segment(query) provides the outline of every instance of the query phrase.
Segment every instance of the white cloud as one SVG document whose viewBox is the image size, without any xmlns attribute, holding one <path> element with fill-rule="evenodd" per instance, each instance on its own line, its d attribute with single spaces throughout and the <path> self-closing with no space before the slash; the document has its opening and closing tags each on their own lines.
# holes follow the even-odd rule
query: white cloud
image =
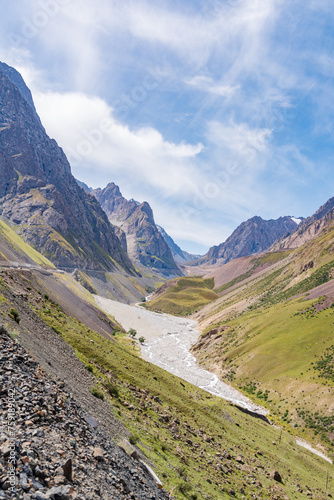
<svg viewBox="0 0 334 500">
<path fill-rule="evenodd" d="M 227 124 L 225 124 L 213 121 L 209 123 L 208 130 L 208 138 L 210 142 L 221 147 L 219 148 L 225 147 L 232 153 L 240 155 L 249 155 L 250 152 L 257 153 L 262 153 L 266 151 L 273 130 L 266 128 L 252 128 L 246 123 L 241 123 L 237 124 L 231 121 Z"/>
<path fill-rule="evenodd" d="M 185 81 L 185 83 L 198 89 L 202 91 L 217 95 L 223 97 L 231 97 L 236 91 L 240 89 L 240 85 L 233 86 L 217 84 L 212 80 L 214 79 L 204 76 L 197 76 Z"/>
<path fill-rule="evenodd" d="M 182 142 L 176 144 L 165 140 L 159 132 L 151 127 L 143 127 L 133 131 L 127 126 L 122 124 L 114 118 L 112 108 L 100 98 L 87 96 L 79 93 L 62 94 L 50 92 L 35 95 L 36 107 L 49 134 L 56 139 L 63 148 L 76 172 L 80 169 L 89 169 L 93 167 L 111 181 L 116 177 L 129 180 L 128 184 L 142 183 L 167 194 L 190 190 L 194 181 L 191 162 L 203 151 L 203 144 L 192 145 Z M 97 175 L 96 183 L 100 183 Z"/>
</svg>

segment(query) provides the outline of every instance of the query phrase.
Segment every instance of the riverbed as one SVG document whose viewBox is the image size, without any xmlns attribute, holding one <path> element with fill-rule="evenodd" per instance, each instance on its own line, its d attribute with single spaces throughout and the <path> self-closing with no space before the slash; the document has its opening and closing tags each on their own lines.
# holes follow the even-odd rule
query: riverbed
<svg viewBox="0 0 334 500">
<path fill-rule="evenodd" d="M 107 313 L 113 315 L 118 322 L 128 331 L 132 328 L 137 331 L 136 339 L 142 336 L 146 339 L 141 346 L 141 354 L 144 359 L 212 394 L 222 398 L 248 410 L 265 416 L 269 412 L 264 408 L 255 404 L 244 395 L 229 385 L 219 380 L 217 376 L 199 366 L 195 358 L 190 352 L 190 348 L 198 339 L 200 333 L 196 328 L 198 322 L 188 319 L 149 311 L 139 306 L 127 305 L 99 296 L 95 296 L 96 304 Z M 297 438 L 296 443 L 328 461 L 332 462 L 327 456 L 303 440 Z"/>
<path fill-rule="evenodd" d="M 94 297 L 99 307 L 114 317 L 128 331 L 131 327 L 137 331 L 136 339 L 143 336 L 145 341 L 141 346 L 141 353 L 143 358 L 175 375 L 212 394 L 222 398 L 249 410 L 264 415 L 268 413 L 266 409 L 254 403 L 244 395 L 229 385 L 223 382 L 214 374 L 201 368 L 198 364 L 195 357 L 190 353 L 190 348 L 198 339 L 200 333 L 196 330 L 197 322 L 189 319 L 151 312 L 139 306 L 130 306 L 98 296 Z"/>
</svg>

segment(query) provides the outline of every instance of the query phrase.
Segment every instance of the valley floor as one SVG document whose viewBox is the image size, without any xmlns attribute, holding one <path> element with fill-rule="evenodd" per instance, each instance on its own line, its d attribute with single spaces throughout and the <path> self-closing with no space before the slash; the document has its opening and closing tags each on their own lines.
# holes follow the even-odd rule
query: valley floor
<svg viewBox="0 0 334 500">
<path fill-rule="evenodd" d="M 196 330 L 197 322 L 189 319 L 149 311 L 138 306 L 127 305 L 95 295 L 96 304 L 108 314 L 113 315 L 118 322 L 128 331 L 132 328 L 137 331 L 136 337 L 145 336 L 145 341 L 141 346 L 141 353 L 144 359 L 191 383 L 196 386 L 248 410 L 263 415 L 267 414 L 268 410 L 254 403 L 243 394 L 231 386 L 223 382 L 214 374 L 200 367 L 195 358 L 190 352 L 190 348 L 198 339 L 200 332 Z M 303 440 L 297 438 L 296 443 L 330 462 L 327 456 Z"/>
<path fill-rule="evenodd" d="M 216 375 L 199 367 L 195 358 L 189 351 L 192 345 L 197 341 L 200 334 L 196 329 L 197 322 L 189 319 L 149 311 L 137 306 L 131 306 L 107 299 L 99 296 L 95 296 L 96 303 L 108 314 L 113 315 L 118 322 L 128 331 L 132 328 L 137 331 L 136 337 L 144 336 L 145 342 L 141 346 L 141 351 L 143 358 L 152 363 L 212 394 L 232 402 L 249 410 L 265 415 L 267 410 L 255 404 L 243 394 L 224 382 L 220 381 Z"/>
</svg>

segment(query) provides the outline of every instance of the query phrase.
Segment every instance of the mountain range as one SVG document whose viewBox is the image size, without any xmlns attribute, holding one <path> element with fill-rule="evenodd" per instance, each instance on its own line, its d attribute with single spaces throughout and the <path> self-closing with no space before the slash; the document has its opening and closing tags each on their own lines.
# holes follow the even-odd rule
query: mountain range
<svg viewBox="0 0 334 500">
<path fill-rule="evenodd" d="M 109 220 L 118 229 L 120 237 L 124 247 L 126 239 L 126 248 L 130 257 L 133 261 L 138 262 L 146 267 L 155 269 L 164 274 L 171 275 L 181 275 L 182 273 L 175 262 L 170 248 L 156 226 L 154 219 L 153 212 L 150 206 L 147 202 L 140 203 L 133 200 L 128 200 L 123 197 L 118 186 L 113 183 L 109 183 L 104 189 L 99 188 L 90 191 L 96 198 L 107 215 Z"/>
<path fill-rule="evenodd" d="M 297 229 L 298 225 L 295 218 L 287 216 L 274 220 L 263 220 L 260 216 L 256 216 L 240 224 L 227 240 L 219 245 L 211 247 L 206 255 L 205 255 L 196 262 L 195 265 L 202 265 L 200 264 L 212 265 L 218 263 L 222 265 L 234 259 L 260 253 L 268 249 L 281 237 L 291 234 Z"/>
<path fill-rule="evenodd" d="M 184 252 L 173 240 L 162 227 L 155 223 L 153 212 L 148 202 L 141 203 L 123 198 L 118 186 L 112 182 L 104 188 L 93 189 L 74 179 L 69 164 L 63 151 L 46 133 L 37 114 L 30 92 L 18 71 L 1 62 L 0 67 L 0 96 L 2 104 L 0 114 L 0 216 L 14 227 L 19 234 L 58 267 L 69 270 L 80 269 L 86 272 L 123 270 L 130 275 L 137 275 L 134 264 L 146 269 L 151 269 L 165 278 L 183 275 L 182 266 L 189 263 L 196 266 L 207 265 L 222 265 L 240 257 L 258 254 L 271 248 L 293 248 L 316 233 L 324 223 L 323 214 L 328 214 L 334 206 L 334 200 L 330 200 L 313 216 L 300 222 L 289 216 L 267 221 L 257 216 L 242 223 L 225 242 L 213 247 L 202 257 Z"/>
<path fill-rule="evenodd" d="M 201 257 L 185 253 L 156 221 L 149 203 L 125 199 L 115 182 L 94 190 L 74 178 L 65 155 L 56 142 L 48 137 L 35 110 L 30 92 L 17 70 L 0 63 L 0 307 L 1 377 L 5 384 L 0 398 L 6 414 L 9 408 L 6 388 L 14 383 L 26 389 L 35 388 L 35 396 L 26 391 L 16 397 L 21 417 L 17 422 L 24 439 L 16 449 L 20 476 L 17 486 L 20 498 L 94 498 L 199 498 L 328 498 L 334 475 L 332 465 L 298 446 L 295 438 L 307 439 L 333 457 L 334 437 L 333 354 L 334 278 L 334 197 L 304 221 L 289 216 L 267 221 L 257 216 L 242 223 L 228 239 Z M 118 323 L 112 313 L 102 312 L 97 294 L 121 302 L 142 302 L 145 316 L 151 310 L 185 316 L 192 314 L 201 332 L 192 352 L 201 365 L 266 409 L 266 418 L 202 390 L 203 380 L 196 386 L 140 358 L 138 341 Z M 0 445 L 0 491 L 8 491 L 9 439 L 4 428 Z M 171 318 L 161 320 L 168 322 L 169 339 L 175 336 Z M 189 357 L 184 357 L 186 368 L 190 370 Z M 162 352 L 165 363 L 168 350 Z"/>
<path fill-rule="evenodd" d="M 117 262 L 130 273 L 135 273 L 133 265 L 120 243 L 111 224 L 98 202 L 77 185 L 63 150 L 46 134 L 33 106 L 30 92 L 17 72 L 2 64 L 0 68 L 0 205 L 0 215 L 16 227 L 18 233 L 27 241 L 58 266 L 70 269 L 78 268 L 100 270 L 113 270 Z"/>
</svg>

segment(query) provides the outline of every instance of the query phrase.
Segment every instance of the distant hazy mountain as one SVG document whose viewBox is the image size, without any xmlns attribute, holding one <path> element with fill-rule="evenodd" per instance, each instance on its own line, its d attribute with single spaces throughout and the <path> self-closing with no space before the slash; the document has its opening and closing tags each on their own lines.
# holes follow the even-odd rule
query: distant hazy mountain
<svg viewBox="0 0 334 500">
<path fill-rule="evenodd" d="M 181 249 L 167 233 L 161 226 L 157 225 L 157 227 L 159 231 L 165 240 L 171 250 L 173 256 L 175 261 L 179 264 L 183 264 L 190 261 L 199 259 L 202 255 L 192 254 L 187 252 Z"/>
<path fill-rule="evenodd" d="M 134 271 L 131 261 L 121 245 L 107 217 L 96 200 L 79 187 L 71 173 L 70 166 L 64 153 L 54 140 L 49 138 L 37 115 L 30 92 L 19 73 L 1 62 L 0 72 L 0 215 L 14 225 L 21 236 L 59 267 L 112 270 L 115 266 L 115 261 L 128 270 Z"/>
<path fill-rule="evenodd" d="M 181 275 L 181 272 L 174 260 L 171 250 L 156 226 L 152 210 L 150 206 L 147 202 L 140 203 L 132 199 L 127 201 L 122 195 L 117 185 L 110 183 L 103 189 L 100 188 L 90 191 L 97 199 L 113 225 L 118 226 L 120 233 L 118 235 L 122 240 L 122 234 L 126 236 L 126 246 L 129 254 L 132 259 L 139 262 L 146 267 L 150 267 L 168 275 Z M 123 236 L 123 247 L 125 243 Z"/>
<path fill-rule="evenodd" d="M 270 248 L 276 240 L 284 235 L 290 234 L 295 231 L 298 226 L 297 222 L 291 217 L 281 217 L 276 220 L 263 220 L 260 216 L 255 216 L 240 225 L 225 242 L 217 246 L 210 248 L 207 254 L 197 261 L 198 264 L 213 264 L 219 261 L 223 264 L 237 258 L 251 255 L 262 252 Z"/>
</svg>

